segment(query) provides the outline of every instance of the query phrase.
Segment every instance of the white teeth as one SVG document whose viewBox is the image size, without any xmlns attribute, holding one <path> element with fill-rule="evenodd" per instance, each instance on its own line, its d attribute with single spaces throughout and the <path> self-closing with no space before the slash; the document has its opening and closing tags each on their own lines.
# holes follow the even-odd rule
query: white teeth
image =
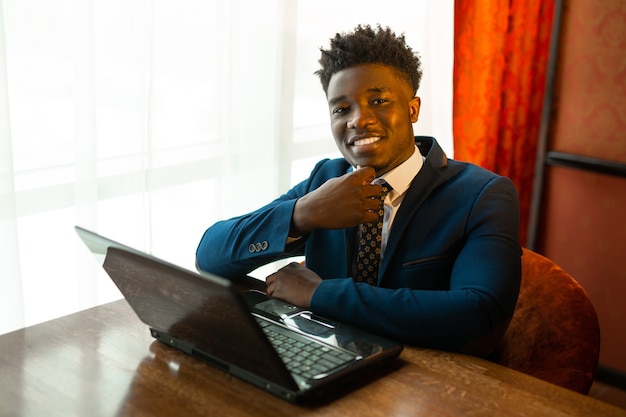
<svg viewBox="0 0 626 417">
<path fill-rule="evenodd" d="M 380 137 L 370 137 L 372 138 L 367 138 L 355 141 L 353 144 L 355 146 L 359 146 L 366 145 L 377 142 L 379 139 L 380 141 Z"/>
</svg>

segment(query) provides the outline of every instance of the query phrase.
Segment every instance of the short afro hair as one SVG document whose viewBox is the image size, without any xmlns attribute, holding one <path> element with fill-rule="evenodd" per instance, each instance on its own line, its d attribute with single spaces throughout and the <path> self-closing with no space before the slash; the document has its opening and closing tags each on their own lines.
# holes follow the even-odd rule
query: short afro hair
<svg viewBox="0 0 626 417">
<path fill-rule="evenodd" d="M 314 73 L 319 76 L 324 90 L 326 93 L 331 78 L 334 74 L 344 69 L 361 64 L 381 64 L 393 67 L 403 76 L 416 93 L 419 87 L 422 75 L 420 56 L 406 44 L 404 34 L 398 36 L 388 27 L 384 29 L 379 25 L 374 29 L 368 25 L 358 25 L 352 33 L 337 33 L 334 38 L 330 38 L 330 49 L 321 49 L 321 57 L 318 61 L 322 68 Z"/>
</svg>

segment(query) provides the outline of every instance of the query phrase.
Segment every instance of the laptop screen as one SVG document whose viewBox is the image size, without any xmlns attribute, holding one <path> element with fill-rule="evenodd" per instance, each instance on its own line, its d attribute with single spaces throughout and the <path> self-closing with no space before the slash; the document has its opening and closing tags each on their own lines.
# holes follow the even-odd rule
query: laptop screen
<svg viewBox="0 0 626 417">
<path fill-rule="evenodd" d="M 297 387 L 276 352 L 262 332 L 240 296 L 225 279 L 197 274 L 148 256 L 126 251 L 119 248 L 109 247 L 103 266 L 140 319 L 150 327 L 186 344 L 180 349 L 198 351 L 189 353 L 208 353 L 226 363 L 237 366 L 283 386 Z"/>
</svg>

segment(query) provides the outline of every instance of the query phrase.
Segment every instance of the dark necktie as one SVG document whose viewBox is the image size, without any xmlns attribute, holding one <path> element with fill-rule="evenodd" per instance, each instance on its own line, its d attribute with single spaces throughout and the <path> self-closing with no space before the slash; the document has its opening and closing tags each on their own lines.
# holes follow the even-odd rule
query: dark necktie
<svg viewBox="0 0 626 417">
<path fill-rule="evenodd" d="M 361 228 L 361 233 L 356 261 L 355 274 L 355 280 L 358 282 L 366 282 L 372 285 L 377 283 L 380 259 L 381 255 L 382 229 L 384 213 L 384 206 L 383 202 L 387 194 L 391 188 L 387 183 L 382 183 L 382 191 L 379 197 L 380 203 L 378 214 L 378 220 L 371 223 L 363 224 Z"/>
</svg>

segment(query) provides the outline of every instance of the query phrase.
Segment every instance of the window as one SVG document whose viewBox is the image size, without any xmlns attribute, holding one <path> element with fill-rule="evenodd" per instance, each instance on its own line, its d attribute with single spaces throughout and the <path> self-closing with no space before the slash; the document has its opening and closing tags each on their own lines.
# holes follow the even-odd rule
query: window
<svg viewBox="0 0 626 417">
<path fill-rule="evenodd" d="M 453 5 L 427 1 L 364 1 L 224 0 L 144 1 L 100 0 L 83 1 L 5 0 L 0 8 L 0 96 L 0 298 L 0 334 L 122 297 L 76 236 L 72 228 L 76 224 L 193 270 L 195 249 L 203 231 L 219 219 L 247 212 L 265 203 L 306 177 L 315 162 L 325 156 L 339 156 L 329 131 L 325 99 L 315 72 L 320 49 L 336 31 L 347 31 L 359 23 L 381 24 L 406 34 L 409 44 L 422 53 L 425 79 L 419 93 L 424 103 L 415 134 L 428 134 L 444 139 L 442 145 L 451 153 L 451 97 Z"/>
</svg>

